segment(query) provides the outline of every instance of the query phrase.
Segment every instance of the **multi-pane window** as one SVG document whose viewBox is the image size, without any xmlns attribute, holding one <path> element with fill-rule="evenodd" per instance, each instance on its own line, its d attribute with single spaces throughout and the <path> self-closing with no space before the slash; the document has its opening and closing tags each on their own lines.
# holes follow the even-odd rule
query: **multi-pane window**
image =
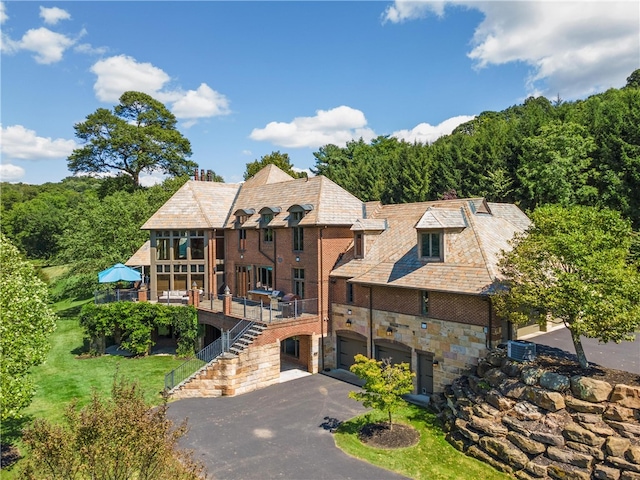
<svg viewBox="0 0 640 480">
<path fill-rule="evenodd" d="M 245 229 L 242 229 L 238 230 L 238 242 L 239 240 L 238 246 L 241 251 L 246 249 L 246 242 L 247 232 Z"/>
<path fill-rule="evenodd" d="M 262 215 L 261 219 L 264 227 L 263 232 L 263 242 L 273 242 L 273 229 L 266 226 L 273 220 L 273 214 L 266 213 Z"/>
<path fill-rule="evenodd" d="M 440 233 L 421 233 L 421 256 L 424 257 L 436 258 L 440 258 L 441 254 L 440 241 L 441 243 L 441 237 Z"/>
<path fill-rule="evenodd" d="M 156 260 L 170 260 L 170 232 L 158 232 L 156 235 Z"/>
<path fill-rule="evenodd" d="M 186 231 L 173 231 L 173 260 L 180 260 L 187 259 L 188 239 Z"/>
<path fill-rule="evenodd" d="M 258 267 L 257 270 L 256 288 L 260 288 L 268 290 L 273 288 L 273 267 Z"/>
<path fill-rule="evenodd" d="M 427 291 L 421 291 L 421 314 L 424 315 L 428 315 L 429 313 L 429 292 Z"/>
<path fill-rule="evenodd" d="M 293 293 L 301 298 L 304 298 L 304 269 L 300 268 L 293 268 Z"/>
<path fill-rule="evenodd" d="M 204 230 L 193 230 L 189 232 L 190 240 L 190 258 L 196 260 L 204 260 Z"/>
<path fill-rule="evenodd" d="M 304 234 L 303 236 L 304 231 L 302 227 L 295 227 L 291 230 L 293 230 L 293 250 L 296 251 L 303 251 L 304 249 Z"/>
</svg>

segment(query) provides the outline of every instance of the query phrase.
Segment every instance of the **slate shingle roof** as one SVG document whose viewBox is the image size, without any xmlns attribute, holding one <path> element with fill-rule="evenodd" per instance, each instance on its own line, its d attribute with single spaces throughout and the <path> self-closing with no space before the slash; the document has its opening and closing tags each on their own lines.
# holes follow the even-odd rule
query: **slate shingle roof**
<svg viewBox="0 0 640 480">
<path fill-rule="evenodd" d="M 501 251 L 509 248 L 509 241 L 515 233 L 523 231 L 529 224 L 529 220 L 515 205 L 486 203 L 481 199 L 452 200 L 383 206 L 375 215 L 376 219 L 386 219 L 389 228 L 376 237 L 362 259 L 354 259 L 349 251 L 343 258 L 340 265 L 332 271 L 332 276 L 347 277 L 354 283 L 475 294 L 490 293 L 499 273 L 496 265 Z M 420 260 L 418 250 L 418 228 L 444 230 L 444 248 L 445 256 L 443 262 Z"/>
<path fill-rule="evenodd" d="M 147 240 L 125 263 L 126 266 L 134 267 L 139 266 L 151 266 L 150 249 L 150 240 Z"/>
</svg>

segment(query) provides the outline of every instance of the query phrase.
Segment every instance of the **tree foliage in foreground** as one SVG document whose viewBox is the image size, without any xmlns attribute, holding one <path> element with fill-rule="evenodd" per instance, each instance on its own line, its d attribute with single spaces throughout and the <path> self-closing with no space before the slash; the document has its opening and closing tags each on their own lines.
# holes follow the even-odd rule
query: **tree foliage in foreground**
<svg viewBox="0 0 640 480">
<path fill-rule="evenodd" d="M 163 104 L 145 93 L 129 91 L 120 96 L 120 102 L 112 111 L 102 108 L 87 116 L 86 120 L 73 126 L 77 136 L 85 144 L 74 150 L 68 159 L 68 167 L 71 172 L 100 173 L 118 172 L 130 175 L 136 187 L 140 185 L 139 177 L 141 172 L 150 173 L 157 171 L 173 176 L 190 175 L 198 165 L 187 158 L 192 154 L 190 143 L 176 128 L 177 119 Z"/>
<path fill-rule="evenodd" d="M 375 409 L 388 414 L 389 422 L 389 428 L 393 429 L 392 418 L 392 412 L 407 405 L 401 396 L 413 392 L 413 378 L 415 374 L 411 372 L 408 363 L 391 364 L 389 359 L 384 359 L 380 361 L 358 354 L 355 358 L 355 363 L 350 367 L 350 371 L 366 382 L 360 392 L 349 392 L 349 397 L 363 403 L 363 407 Z"/>
<path fill-rule="evenodd" d="M 598 339 L 602 342 L 632 340 L 640 324 L 640 274 L 630 255 L 632 234 L 629 222 L 622 219 L 619 213 L 611 210 L 582 206 L 563 207 L 552 205 L 536 209 L 532 215 L 533 224 L 527 233 L 516 238 L 513 250 L 503 255 L 499 265 L 505 278 L 505 290 L 494 298 L 495 307 L 499 314 L 517 325 L 535 321 L 542 325 L 549 320 L 561 320 L 570 331 L 580 365 L 587 369 L 588 363 L 581 341 L 581 336 Z"/>
<path fill-rule="evenodd" d="M 5 420 L 19 417 L 21 410 L 30 404 L 34 391 L 34 386 L 27 376 L 30 368 L 43 362 L 50 347 L 48 339 L 50 334 L 54 331 L 56 318 L 48 303 L 48 294 L 46 285 L 39 279 L 32 265 L 22 258 L 16 247 L 12 245 L 4 235 L 0 234 L 0 354 L 1 358 L 0 367 L 0 420 Z"/>
<path fill-rule="evenodd" d="M 167 407 L 166 400 L 161 406 L 153 408 L 146 404 L 137 385 L 114 379 L 111 399 L 102 399 L 95 391 L 90 403 L 81 409 L 73 402 L 66 411 L 64 425 L 54 424 L 44 419 L 37 419 L 24 431 L 23 440 L 30 452 L 21 477 L 30 480 L 41 479 L 182 480 L 194 480 L 202 478 L 204 471 L 203 467 L 194 461 L 190 452 L 181 451 L 178 447 L 178 441 L 187 432 L 186 421 L 176 427 L 167 417 Z"/>
</svg>

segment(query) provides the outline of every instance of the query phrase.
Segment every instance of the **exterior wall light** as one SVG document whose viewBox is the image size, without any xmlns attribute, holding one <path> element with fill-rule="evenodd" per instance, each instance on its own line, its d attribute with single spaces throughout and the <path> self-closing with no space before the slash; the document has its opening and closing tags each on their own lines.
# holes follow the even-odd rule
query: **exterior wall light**
<svg viewBox="0 0 640 480">
<path fill-rule="evenodd" d="M 349 317 L 349 319 L 347 319 L 346 324 L 347 327 L 351 327 L 352 325 L 352 321 Z"/>
<path fill-rule="evenodd" d="M 391 326 L 389 326 L 386 331 L 386 335 L 388 336 L 392 336 L 393 334 L 393 330 Z"/>
</svg>

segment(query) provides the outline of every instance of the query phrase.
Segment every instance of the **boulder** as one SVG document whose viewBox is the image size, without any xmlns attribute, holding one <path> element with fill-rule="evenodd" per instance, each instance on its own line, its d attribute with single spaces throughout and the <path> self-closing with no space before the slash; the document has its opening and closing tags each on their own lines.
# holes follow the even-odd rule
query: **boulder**
<svg viewBox="0 0 640 480">
<path fill-rule="evenodd" d="M 619 480 L 621 474 L 620 470 L 610 467 L 603 465 L 596 465 L 593 471 L 593 478 L 599 480 Z"/>
<path fill-rule="evenodd" d="M 536 385 L 540 377 L 545 371 L 537 367 L 531 367 L 522 369 L 521 378 L 524 384 L 529 385 Z"/>
<path fill-rule="evenodd" d="M 501 369 L 507 376 L 511 377 L 515 377 L 519 378 L 524 367 L 524 365 L 518 362 L 511 360 L 507 359 L 502 363 Z"/>
<path fill-rule="evenodd" d="M 631 444 L 629 439 L 624 438 L 611 436 L 606 439 L 604 446 L 605 452 L 610 456 L 619 457 L 623 457 L 625 452 L 629 448 Z"/>
<path fill-rule="evenodd" d="M 608 406 L 603 415 L 604 418 L 611 420 L 623 422 L 628 421 L 634 419 L 634 413 L 633 409 L 617 404 L 613 403 Z"/>
<path fill-rule="evenodd" d="M 509 432 L 506 438 L 512 443 L 525 453 L 530 454 L 537 455 L 545 452 L 547 446 L 542 443 L 533 440 L 528 436 L 515 432 Z"/>
<path fill-rule="evenodd" d="M 625 454 L 625 458 L 631 462 L 640 465 L 640 447 L 639 445 L 636 445 L 629 447 Z"/>
<path fill-rule="evenodd" d="M 572 415 L 573 420 L 582 424 L 594 424 L 601 423 L 602 421 L 601 415 L 585 413 L 578 413 Z"/>
<path fill-rule="evenodd" d="M 570 380 L 567 376 L 558 374 L 554 372 L 544 372 L 540 377 L 538 381 L 539 385 L 544 388 L 555 391 L 560 392 L 565 391 L 569 388 L 570 384 Z"/>
<path fill-rule="evenodd" d="M 529 460 L 527 456 L 508 440 L 486 436 L 481 438 L 479 444 L 481 448 L 491 455 L 500 459 L 517 470 L 519 470 L 525 467 Z"/>
<path fill-rule="evenodd" d="M 623 436 L 636 437 L 640 437 L 640 425 L 635 423 L 612 421 L 613 420 L 608 420 L 605 422 L 616 430 Z"/>
<path fill-rule="evenodd" d="M 499 386 L 499 390 L 500 390 L 502 394 L 509 398 L 516 399 L 516 400 L 520 399 L 524 392 L 526 385 L 516 379 L 509 378 Z"/>
<path fill-rule="evenodd" d="M 468 423 L 461 419 L 456 419 L 455 425 L 458 430 L 462 435 L 473 443 L 477 443 L 480 439 L 480 435 L 478 433 L 473 431 L 468 428 Z"/>
<path fill-rule="evenodd" d="M 525 470 L 530 473 L 535 477 L 540 477 L 544 478 L 547 477 L 547 468 L 548 460 L 542 456 L 538 456 L 526 464 Z"/>
<path fill-rule="evenodd" d="M 564 398 L 559 392 L 550 392 L 546 390 L 534 387 L 529 387 L 525 390 L 523 398 L 530 402 L 546 410 L 553 412 L 565 408 L 565 403 Z"/>
<path fill-rule="evenodd" d="M 598 423 L 586 423 L 578 422 L 582 427 L 598 435 L 606 438 L 606 437 L 617 434 L 614 430 L 605 423 L 601 421 Z"/>
<path fill-rule="evenodd" d="M 591 446 L 576 442 L 566 441 L 566 446 L 571 449 L 584 454 L 589 455 L 595 459 L 595 460 L 602 461 L 604 460 L 605 456 L 604 452 L 602 448 L 598 447 Z"/>
<path fill-rule="evenodd" d="M 606 410 L 606 405 L 598 404 L 581 400 L 570 395 L 565 395 L 565 403 L 566 407 L 574 411 L 583 413 L 600 414 L 600 415 Z"/>
<path fill-rule="evenodd" d="M 547 467 L 547 473 L 550 478 L 561 480 L 565 480 L 569 479 L 576 480 L 590 480 L 591 476 L 590 470 L 579 468 L 573 465 L 556 462 L 552 462 Z"/>
<path fill-rule="evenodd" d="M 484 374 L 484 379 L 488 382 L 491 387 L 496 388 L 508 377 L 498 368 L 493 368 Z"/>
<path fill-rule="evenodd" d="M 630 472 L 640 473 L 640 465 L 630 462 L 623 458 L 610 456 L 607 458 L 607 462 L 614 466 L 623 470 L 632 471 Z"/>
<path fill-rule="evenodd" d="M 547 432 L 539 431 L 534 431 L 530 433 L 530 437 L 535 440 L 544 443 L 548 445 L 562 446 L 565 444 L 565 440 L 563 436 L 556 434 Z"/>
<path fill-rule="evenodd" d="M 622 472 L 620 479 L 621 480 L 640 480 L 640 474 L 638 473 L 628 471 L 626 472 Z"/>
<path fill-rule="evenodd" d="M 507 465 L 495 459 L 475 445 L 469 447 L 466 453 L 471 456 L 479 460 L 492 466 L 498 470 L 505 473 L 509 474 L 513 474 L 513 469 Z"/>
<path fill-rule="evenodd" d="M 485 360 L 490 364 L 495 367 L 500 367 L 506 358 L 505 352 L 501 350 L 493 350 L 487 354 Z"/>
<path fill-rule="evenodd" d="M 529 435 L 529 428 L 527 424 L 511 416 L 505 415 L 502 419 L 503 424 L 507 426 L 511 430 L 527 436 Z"/>
<path fill-rule="evenodd" d="M 600 447 L 605 443 L 605 439 L 586 429 L 574 423 L 566 425 L 562 433 L 564 437 L 568 440 L 580 443 L 587 445 Z"/>
<path fill-rule="evenodd" d="M 640 387 L 636 386 L 630 386 L 623 384 L 619 384 L 614 387 L 610 397 L 610 401 L 620 404 L 624 407 L 631 408 L 640 409 Z"/>
<path fill-rule="evenodd" d="M 614 388 L 607 382 L 579 375 L 571 378 L 570 383 L 572 393 L 577 398 L 585 401 L 597 403 L 606 401 Z"/>
<path fill-rule="evenodd" d="M 476 368 L 476 373 L 478 377 L 483 378 L 487 372 L 495 367 L 488 362 L 483 360 L 479 362 Z"/>
<path fill-rule="evenodd" d="M 486 394 L 485 401 L 498 410 L 503 411 L 510 410 L 515 403 L 515 401 L 504 396 L 497 390 L 493 389 Z"/>
<path fill-rule="evenodd" d="M 591 467 L 594 460 L 591 456 L 567 449 L 563 449 L 549 445 L 546 455 L 551 459 L 563 463 L 569 464 L 588 469 Z"/>
<path fill-rule="evenodd" d="M 538 407 L 527 401 L 523 401 L 515 404 L 512 410 L 513 415 L 520 420 L 527 421 L 533 421 L 540 420 L 543 415 L 538 408 Z"/>
<path fill-rule="evenodd" d="M 508 429 L 504 425 L 495 422 L 491 420 L 472 416 L 469 422 L 469 426 L 488 435 L 494 436 L 499 435 L 505 435 L 508 433 Z"/>
</svg>

